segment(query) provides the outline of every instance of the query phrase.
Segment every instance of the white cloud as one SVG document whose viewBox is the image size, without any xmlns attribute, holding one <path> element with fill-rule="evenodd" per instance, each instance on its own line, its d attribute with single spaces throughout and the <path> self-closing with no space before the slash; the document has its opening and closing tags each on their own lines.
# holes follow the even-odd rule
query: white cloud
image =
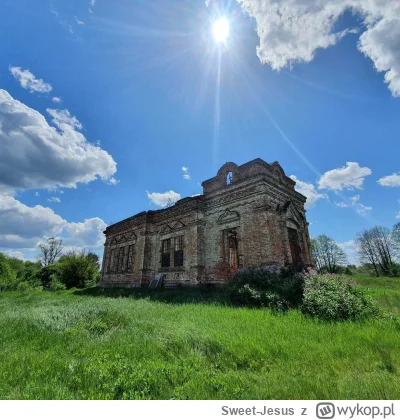
<svg viewBox="0 0 400 420">
<path fill-rule="evenodd" d="M 61 233 L 66 222 L 63 218 L 58 215 L 51 209 L 37 205 L 33 207 L 29 207 L 12 197 L 0 194 L 0 247 L 22 248 L 35 246 L 38 241 L 44 236 L 53 236 Z"/>
<path fill-rule="evenodd" d="M 79 121 L 66 110 L 48 110 L 57 128 L 49 125 L 43 115 L 13 98 L 4 90 L 0 89 L 0 191 L 9 193 L 13 190 L 42 189 L 40 188 L 54 189 L 58 187 L 75 188 L 78 183 L 87 183 L 98 179 L 109 180 L 116 171 L 116 163 L 108 153 L 100 148 L 88 142 L 83 134 L 78 131 L 82 126 Z"/>
<path fill-rule="evenodd" d="M 364 178 L 372 173 L 371 169 L 364 167 L 360 167 L 358 163 L 354 162 L 347 162 L 345 167 L 335 169 L 325 172 L 320 178 L 318 182 L 318 188 L 321 189 L 339 190 L 348 189 L 362 189 Z"/>
<path fill-rule="evenodd" d="M 59 13 L 53 8 L 52 7 L 51 12 L 56 18 L 59 24 L 60 24 L 72 34 L 74 34 L 71 24 L 68 23 L 68 21 L 62 20 L 60 17 Z"/>
<path fill-rule="evenodd" d="M 372 209 L 372 207 L 370 206 L 366 206 L 360 203 L 357 203 L 356 208 L 356 212 L 361 215 L 365 215 L 369 213 Z"/>
<path fill-rule="evenodd" d="M 39 192 L 35 192 L 35 196 L 38 197 L 40 196 Z"/>
<path fill-rule="evenodd" d="M 90 248 L 102 247 L 104 240 L 104 236 L 103 232 L 107 226 L 102 219 L 96 217 L 84 220 L 84 222 L 68 222 L 54 212 L 52 209 L 38 205 L 31 208 L 10 196 L 0 195 L 0 248 L 4 248 L 23 249 L 35 247 L 41 241 L 48 237 L 55 236 L 60 237 L 65 245 L 72 246 Z"/>
<path fill-rule="evenodd" d="M 359 256 L 357 251 L 356 244 L 354 240 L 350 240 L 342 243 L 338 243 L 338 244 L 345 252 L 347 256 L 348 263 L 352 265 L 358 265 L 360 264 L 359 260 Z"/>
<path fill-rule="evenodd" d="M 81 124 L 76 117 L 71 115 L 69 111 L 65 109 L 64 110 L 50 109 L 46 109 L 46 110 L 52 118 L 52 122 L 62 131 L 67 130 L 71 127 L 75 130 L 75 129 L 79 130 L 83 129 Z"/>
<path fill-rule="evenodd" d="M 183 178 L 187 180 L 190 180 L 191 178 L 191 176 L 189 172 L 189 168 L 184 166 L 182 168 L 183 174 Z"/>
<path fill-rule="evenodd" d="M 160 193 L 154 192 L 155 193 L 150 193 L 146 191 L 148 197 L 152 202 L 158 206 L 162 207 L 166 207 L 168 205 L 172 204 L 181 199 L 181 194 L 177 193 L 172 190 L 171 190 L 164 193 Z"/>
<path fill-rule="evenodd" d="M 59 97 L 54 97 L 53 96 L 52 101 L 56 103 L 61 103 L 62 101 L 63 100 Z"/>
<path fill-rule="evenodd" d="M 46 200 L 49 202 L 61 203 L 61 199 L 57 197 L 52 197 Z"/>
<path fill-rule="evenodd" d="M 396 217 L 398 219 L 400 219 L 400 211 Z"/>
<path fill-rule="evenodd" d="M 387 0 L 386 5 L 382 4 L 382 10 L 377 11 L 376 16 L 383 16 L 377 23 L 369 25 L 369 29 L 361 35 L 359 43 L 359 49 L 368 57 L 372 60 L 376 69 L 380 72 L 385 72 L 384 80 L 388 85 L 390 90 L 394 96 L 400 96 L 400 51 L 398 47 L 398 43 L 400 38 L 400 3 L 396 0 Z M 374 1 L 378 4 L 378 0 Z"/>
<path fill-rule="evenodd" d="M 75 15 L 75 20 L 78 25 L 84 25 L 84 22 L 79 20 Z"/>
<path fill-rule="evenodd" d="M 9 69 L 11 73 L 14 77 L 20 84 L 22 88 L 29 90 L 30 92 L 47 93 L 51 91 L 52 87 L 50 84 L 46 83 L 41 79 L 37 79 L 29 70 L 24 70 L 19 67 L 11 67 L 10 65 Z"/>
<path fill-rule="evenodd" d="M 363 216 L 364 216 L 369 213 L 372 209 L 372 207 L 363 205 L 360 201 L 360 195 L 356 195 L 354 196 L 349 198 L 350 202 L 350 204 L 348 204 L 344 202 L 335 203 L 336 206 L 343 208 L 348 208 L 352 207 L 359 214 Z"/>
<path fill-rule="evenodd" d="M 90 0 L 90 5 L 93 6 L 95 5 L 96 1 L 97 0 Z"/>
<path fill-rule="evenodd" d="M 309 183 L 299 180 L 296 176 L 292 175 L 289 177 L 296 182 L 295 189 L 300 193 L 306 197 L 307 197 L 307 200 L 305 206 L 306 209 L 309 209 L 315 206 L 316 202 L 320 199 L 324 199 L 327 198 L 326 194 L 321 194 L 317 192 L 315 187 L 313 184 Z"/>
<path fill-rule="evenodd" d="M 108 184 L 111 185 L 115 185 L 119 183 L 120 181 L 116 179 L 113 177 L 112 177 L 108 180 Z"/>
<path fill-rule="evenodd" d="M 400 173 L 394 173 L 394 174 L 380 178 L 377 182 L 382 186 L 387 187 L 400 187 Z"/>
<path fill-rule="evenodd" d="M 384 78 L 394 96 L 400 96 L 400 51 L 398 47 L 398 40 L 400 36 L 400 2 L 396 0 L 284 0 L 237 0 L 251 16 L 255 18 L 260 42 L 257 48 L 257 54 L 262 63 L 267 63 L 274 69 L 278 70 L 297 62 L 311 62 L 319 48 L 327 48 L 333 45 L 348 33 L 358 33 L 350 27 L 336 33 L 335 26 L 340 16 L 347 10 L 357 14 L 361 21 L 361 26 L 366 30 L 360 35 L 358 46 L 359 50 L 371 59 L 377 71 L 386 73 Z"/>
<path fill-rule="evenodd" d="M 65 244 L 72 244 L 75 246 L 79 246 L 88 248 L 92 247 L 98 247 L 104 245 L 105 237 L 103 233 L 107 226 L 103 220 L 97 217 L 93 218 L 87 219 L 83 222 L 75 223 L 68 223 L 65 227 L 65 231 L 68 233 L 69 237 L 65 240 Z"/>
<path fill-rule="evenodd" d="M 7 257 L 11 258 L 15 258 L 20 260 L 24 260 L 25 259 L 23 253 L 20 251 L 14 251 L 10 249 L 11 250 L 8 250 L 4 251 L 4 253 Z"/>
</svg>

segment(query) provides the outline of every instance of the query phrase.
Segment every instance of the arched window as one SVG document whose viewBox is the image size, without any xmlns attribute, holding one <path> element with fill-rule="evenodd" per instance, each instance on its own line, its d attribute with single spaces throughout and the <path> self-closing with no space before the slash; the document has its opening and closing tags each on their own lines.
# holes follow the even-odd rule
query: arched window
<svg viewBox="0 0 400 420">
<path fill-rule="evenodd" d="M 227 185 L 233 184 L 232 183 L 232 172 L 229 172 L 227 175 L 226 181 Z"/>
</svg>

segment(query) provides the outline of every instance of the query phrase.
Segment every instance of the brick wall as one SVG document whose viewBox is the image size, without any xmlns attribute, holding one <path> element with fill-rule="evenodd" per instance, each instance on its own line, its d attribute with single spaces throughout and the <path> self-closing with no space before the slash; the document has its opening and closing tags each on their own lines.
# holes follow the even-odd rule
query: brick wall
<svg viewBox="0 0 400 420">
<path fill-rule="evenodd" d="M 203 182 L 203 195 L 184 199 L 167 209 L 142 213 L 108 227 L 105 232 L 106 238 L 102 272 L 101 285 L 134 287 L 149 284 L 156 274 L 166 274 L 165 285 L 185 284 L 190 285 L 227 281 L 226 273 L 221 271 L 221 267 L 226 267 L 227 252 L 226 235 L 234 233 L 237 243 L 238 266 L 259 265 L 287 265 L 292 263 L 288 232 L 289 227 L 297 231 L 299 250 L 303 264 L 312 265 L 310 250 L 310 241 L 304 207 L 305 197 L 294 190 L 294 181 L 287 177 L 278 163 L 268 164 L 260 159 L 256 159 L 241 166 L 231 163 L 225 164 L 218 172 L 217 176 Z M 174 267 L 172 251 L 170 267 L 161 267 L 161 249 L 163 240 L 170 239 L 172 244 L 177 236 L 183 236 L 184 244 L 183 252 L 184 258 L 182 267 Z M 112 250 L 116 252 L 121 246 L 127 249 L 131 243 L 135 248 L 133 270 L 127 271 L 127 254 L 121 267 L 117 270 L 109 270 L 108 265 Z"/>
</svg>

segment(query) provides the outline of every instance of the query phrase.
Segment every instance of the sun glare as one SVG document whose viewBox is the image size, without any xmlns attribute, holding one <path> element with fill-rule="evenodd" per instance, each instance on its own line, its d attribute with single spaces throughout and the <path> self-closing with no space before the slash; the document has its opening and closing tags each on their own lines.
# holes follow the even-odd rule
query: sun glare
<svg viewBox="0 0 400 420">
<path fill-rule="evenodd" d="M 213 23 L 212 29 L 213 35 L 216 42 L 220 43 L 224 43 L 226 42 L 229 35 L 229 23 L 227 19 L 225 18 L 221 18 L 217 20 Z"/>
</svg>

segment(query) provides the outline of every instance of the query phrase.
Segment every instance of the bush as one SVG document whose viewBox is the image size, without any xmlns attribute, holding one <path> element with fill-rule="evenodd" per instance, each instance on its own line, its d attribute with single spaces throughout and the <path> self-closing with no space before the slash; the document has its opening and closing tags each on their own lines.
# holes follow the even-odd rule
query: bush
<svg viewBox="0 0 400 420">
<path fill-rule="evenodd" d="M 281 269 L 278 267 L 263 267 L 261 268 L 254 267 L 250 268 L 241 269 L 233 276 L 232 283 L 230 290 L 230 300 L 235 304 L 263 307 L 268 307 L 281 310 L 298 306 L 301 302 L 303 294 L 303 277 L 299 274 L 290 269 Z"/>
<path fill-rule="evenodd" d="M 90 253 L 86 255 L 84 251 L 80 252 L 71 252 L 61 257 L 56 265 L 57 269 L 55 273 L 55 278 L 57 278 L 58 282 L 64 284 L 67 289 L 74 287 L 79 288 L 83 288 L 93 286 L 98 282 L 100 274 L 99 271 L 98 257 L 94 254 Z"/>
<path fill-rule="evenodd" d="M 391 268 L 390 266 L 390 271 L 389 276 L 394 277 L 400 277 L 400 264 L 396 263 L 392 263 Z"/>
<path fill-rule="evenodd" d="M 18 282 L 17 281 L 15 272 L 12 270 L 9 264 L 8 259 L 6 256 L 1 253 L 0 254 L 0 291 L 12 290 L 16 290 Z"/>
<path fill-rule="evenodd" d="M 59 269 L 58 264 L 52 264 L 54 265 L 49 265 L 41 268 L 41 269 L 38 274 L 38 276 L 42 285 L 43 289 L 48 290 L 52 290 L 52 283 L 56 281 L 57 282 L 59 282 Z"/>
<path fill-rule="evenodd" d="M 350 280 L 344 276 L 338 276 L 327 274 L 323 275 L 314 275 L 305 279 L 304 288 L 304 296 L 301 309 L 304 314 L 315 316 L 327 321 L 358 320 L 364 318 L 377 316 L 379 312 L 377 308 L 367 296 L 356 286 L 355 282 Z"/>
<path fill-rule="evenodd" d="M 254 288 L 247 284 L 237 288 L 233 288 L 230 295 L 231 301 L 235 304 L 254 307 L 267 307 L 272 309 L 281 310 L 285 310 L 290 307 L 290 303 L 284 299 L 276 293 L 267 291 L 261 291 Z"/>
<path fill-rule="evenodd" d="M 33 263 L 29 261 L 24 261 L 14 258 L 10 258 L 0 252 L 0 291 L 24 291 L 36 289 L 41 287 L 41 283 L 38 276 L 40 269 L 40 265 L 37 263 Z"/>
<path fill-rule="evenodd" d="M 51 275 L 51 281 L 49 285 L 48 290 L 53 291 L 58 291 L 65 290 L 66 288 L 66 287 L 59 279 L 56 274 L 52 274 L 54 275 Z"/>
</svg>

